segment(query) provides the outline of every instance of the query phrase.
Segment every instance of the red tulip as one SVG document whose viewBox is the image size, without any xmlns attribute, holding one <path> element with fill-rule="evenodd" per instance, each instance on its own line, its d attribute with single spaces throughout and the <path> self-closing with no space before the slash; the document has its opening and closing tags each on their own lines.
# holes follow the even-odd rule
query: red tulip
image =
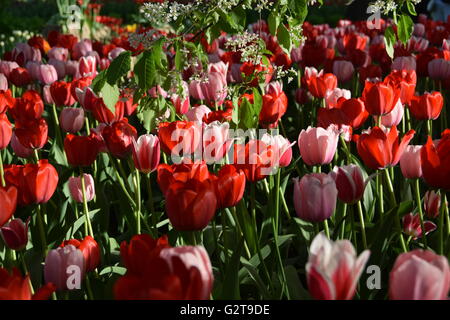
<svg viewBox="0 0 450 320">
<path fill-rule="evenodd" d="M 266 91 L 266 94 L 263 95 L 263 101 L 261 110 L 259 116 L 259 121 L 262 126 L 272 128 L 277 126 L 278 122 L 285 113 L 287 109 L 288 104 L 288 100 L 285 94 L 282 89 L 282 84 L 279 82 L 273 82 L 268 84 Z"/>
<path fill-rule="evenodd" d="M 73 166 L 78 166 L 87 167 L 92 165 L 96 158 L 99 152 L 100 142 L 98 136 L 94 133 L 92 133 L 88 136 L 76 136 L 72 134 L 67 135 L 64 141 L 64 147 L 67 157 L 69 164 Z"/>
<path fill-rule="evenodd" d="M 17 188 L 13 186 L 9 186 L 4 188 L 0 187 L 0 205 L 2 209 L 0 213 L 0 226 L 2 226 L 9 220 L 16 210 L 17 202 L 18 195 Z"/>
<path fill-rule="evenodd" d="M 9 144 L 11 140 L 12 134 L 12 126 L 8 119 L 6 115 L 0 113 L 0 150 L 5 149 Z"/>
<path fill-rule="evenodd" d="M 412 97 L 409 109 L 410 109 L 411 113 L 416 119 L 421 120 L 434 120 L 438 118 L 443 107 L 443 97 L 441 93 L 436 91 L 431 93 L 426 93 L 421 96 L 416 96 Z"/>
<path fill-rule="evenodd" d="M 319 74 L 318 76 L 314 76 L 310 77 L 307 81 L 308 89 L 313 96 L 317 98 L 325 98 L 327 91 L 334 90 L 337 86 L 337 79 L 335 75 L 330 73 L 323 74 Z"/>
<path fill-rule="evenodd" d="M 416 86 L 417 82 L 417 76 L 414 70 L 410 71 L 402 70 L 393 71 L 386 77 L 385 82 L 390 83 L 393 87 L 400 86 L 400 100 L 402 104 L 409 104 L 415 93 Z"/>
<path fill-rule="evenodd" d="M 92 84 L 93 78 L 94 77 L 84 77 L 82 78 L 76 79 L 72 81 L 70 88 L 71 88 L 71 94 L 73 98 L 77 101 L 81 103 L 81 100 L 80 102 L 76 93 L 76 89 L 83 90 L 83 89 L 88 87 Z"/>
<path fill-rule="evenodd" d="M 157 181 L 160 188 L 163 194 L 165 194 L 169 188 L 169 186 L 176 182 L 185 182 L 190 179 L 194 179 L 202 182 L 209 179 L 214 179 L 214 175 L 211 175 L 205 162 L 201 162 L 187 163 L 175 164 L 171 165 L 165 164 L 160 164 L 157 169 Z"/>
<path fill-rule="evenodd" d="M 365 106 L 370 115 L 382 115 L 391 112 L 394 108 L 400 96 L 400 89 L 397 89 L 388 83 L 379 82 L 375 83 L 368 81 L 366 81 L 364 89 L 362 96 L 363 101 L 365 102 Z"/>
<path fill-rule="evenodd" d="M 115 157 L 124 158 L 132 152 L 133 146 L 133 142 L 137 137 L 137 131 L 133 126 L 129 124 L 126 118 L 119 121 L 115 122 L 111 125 L 107 126 L 103 129 L 102 134 L 103 138 L 110 153 Z"/>
<path fill-rule="evenodd" d="M 365 108 L 365 104 L 361 99 L 357 99 L 353 98 L 351 99 L 339 98 L 335 107 L 330 109 L 320 108 L 318 110 L 318 124 L 323 128 L 327 128 L 333 124 L 340 126 L 346 125 L 350 126 L 355 129 L 357 129 L 362 126 L 367 119 L 369 115 Z"/>
<path fill-rule="evenodd" d="M 358 166 L 352 164 L 345 166 L 339 167 L 335 167 L 331 173 L 330 173 L 335 181 L 338 192 L 338 199 L 346 203 L 350 204 L 355 203 L 363 197 L 366 185 L 361 170 Z"/>
<path fill-rule="evenodd" d="M 9 79 L 11 83 L 18 87 L 23 87 L 28 85 L 32 83 L 33 81 L 31 76 L 27 69 L 21 67 L 13 69 L 9 75 Z"/>
<path fill-rule="evenodd" d="M 48 139 L 48 127 L 47 123 L 43 117 L 41 119 L 22 122 L 23 121 L 17 121 L 15 125 L 15 134 L 19 141 L 22 146 L 26 148 L 33 149 L 40 149 L 47 143 Z"/>
<path fill-rule="evenodd" d="M 391 300 L 447 300 L 450 286 L 450 270 L 447 258 L 436 254 L 431 251 L 417 249 L 412 251 L 399 255 L 390 273 L 389 284 L 389 296 Z"/>
<path fill-rule="evenodd" d="M 14 107 L 15 103 L 15 99 L 12 96 L 11 90 L 5 90 L 7 91 L 0 90 L 0 114 L 4 113 L 5 112 L 9 109 Z"/>
<path fill-rule="evenodd" d="M 313 298 L 320 300 L 351 300 L 355 294 L 358 281 L 368 260 L 371 252 L 367 249 L 358 256 L 351 242 L 347 240 L 342 240 L 334 242 L 330 241 L 323 233 L 319 233 L 314 239 L 311 244 L 308 262 L 306 266 L 307 280 L 309 291 Z"/>
<path fill-rule="evenodd" d="M 382 129 L 378 127 L 374 127 L 368 132 L 362 133 L 357 142 L 357 147 L 358 153 L 363 160 L 366 166 L 372 169 L 381 169 L 390 166 L 395 166 L 399 161 L 405 149 L 415 134 L 415 130 L 410 130 L 402 139 L 400 143 L 398 132 L 396 127 L 391 128 L 387 133 Z"/>
<path fill-rule="evenodd" d="M 200 144 L 201 140 L 201 128 L 195 122 L 179 121 L 173 122 L 163 122 L 159 124 L 158 135 L 161 145 L 162 150 L 167 154 L 175 156 L 191 154 L 196 151 Z"/>
<path fill-rule="evenodd" d="M 238 170 L 242 170 L 246 177 L 246 181 L 255 182 L 263 179 L 269 175 L 271 175 L 279 164 L 277 162 L 279 159 L 274 151 L 274 147 L 268 145 L 264 142 L 259 140 L 251 140 L 246 145 L 236 144 L 234 146 L 234 161 L 233 163 Z"/>
<path fill-rule="evenodd" d="M 16 98 L 15 101 L 14 106 L 11 108 L 10 113 L 14 119 L 22 121 L 40 119 L 42 116 L 44 109 L 44 104 L 38 92 L 31 90 L 27 90 L 20 98 Z"/>
<path fill-rule="evenodd" d="M 17 218 L 11 221 L 0 228 L 0 233 L 5 243 L 10 249 L 17 250 L 21 250 L 25 248 L 28 242 L 28 226 L 30 218 L 24 223 L 21 219 Z"/>
<path fill-rule="evenodd" d="M 71 93 L 71 82 L 58 81 L 53 83 L 52 83 L 50 87 L 50 91 L 52 98 L 54 102 L 57 106 L 71 106 L 76 102 L 74 98 Z"/>
<path fill-rule="evenodd" d="M 88 92 L 91 90 L 87 89 L 85 97 L 82 103 L 85 109 L 89 110 L 90 107 L 92 112 L 95 119 L 101 123 L 111 124 L 112 122 L 123 120 L 125 108 L 124 104 L 119 101 L 116 104 L 114 113 L 106 106 L 102 98 L 98 98 L 91 101 L 93 92 Z"/>
<path fill-rule="evenodd" d="M 95 239 L 88 235 L 82 240 L 72 239 L 64 241 L 59 247 L 64 247 L 68 245 L 72 245 L 81 251 L 83 255 L 85 263 L 85 271 L 87 272 L 94 271 L 100 263 L 100 248 L 98 244 Z"/>
<path fill-rule="evenodd" d="M 450 130 L 446 129 L 442 134 L 441 138 L 436 146 L 429 136 L 427 143 L 421 148 L 421 158 L 422 174 L 425 181 L 428 185 L 437 188 L 442 188 L 450 191 L 450 158 L 448 155 L 450 148 Z"/>
<path fill-rule="evenodd" d="M 218 178 L 216 182 L 217 189 L 216 193 L 218 202 L 218 207 L 221 208 L 233 207 L 242 199 L 245 189 L 245 175 L 242 171 L 238 171 L 235 166 L 231 165 L 225 165 L 218 171 Z"/>
<path fill-rule="evenodd" d="M 55 286 L 52 284 L 48 284 L 42 287 L 41 287 L 33 296 L 31 292 L 29 275 L 22 277 L 19 270 L 14 268 L 10 274 L 5 268 L 0 268 L 0 300 L 47 300 L 50 296 L 55 290 Z"/>
</svg>

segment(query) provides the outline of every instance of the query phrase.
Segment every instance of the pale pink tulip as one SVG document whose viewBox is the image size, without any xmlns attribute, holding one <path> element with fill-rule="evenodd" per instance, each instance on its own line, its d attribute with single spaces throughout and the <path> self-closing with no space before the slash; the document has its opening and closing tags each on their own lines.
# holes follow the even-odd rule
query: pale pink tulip
<svg viewBox="0 0 450 320">
<path fill-rule="evenodd" d="M 335 74 L 339 81 L 343 82 L 347 82 L 352 79 L 355 70 L 353 65 L 352 62 L 343 60 L 338 60 L 333 63 L 333 73 Z"/>
<path fill-rule="evenodd" d="M 84 125 L 85 121 L 85 114 L 83 108 L 71 108 L 67 107 L 62 110 L 59 117 L 60 123 L 61 128 L 66 132 L 72 133 L 74 134 L 81 130 Z"/>
<path fill-rule="evenodd" d="M 71 196 L 76 202 L 81 203 L 83 202 L 82 185 L 81 176 L 79 177 L 70 177 L 68 184 Z M 85 189 L 86 201 L 90 201 L 94 199 L 95 195 L 95 186 L 93 177 L 89 174 L 84 174 L 83 177 L 84 177 Z"/>
<path fill-rule="evenodd" d="M 421 160 L 421 154 L 420 156 L 422 145 L 408 145 L 405 150 L 400 160 L 400 165 L 403 176 L 408 179 L 417 179 L 422 177 Z"/>
<path fill-rule="evenodd" d="M 337 148 L 340 133 L 336 125 L 330 125 L 327 129 L 321 128 L 308 127 L 307 130 L 302 130 L 299 135 L 298 142 L 301 156 L 304 162 L 308 165 L 314 166 L 328 164 L 332 161 Z"/>
<path fill-rule="evenodd" d="M 150 134 L 146 134 L 139 137 L 137 141 L 133 140 L 132 156 L 136 169 L 144 173 L 150 173 L 156 169 L 160 161 L 160 146 L 158 137 Z"/>
</svg>

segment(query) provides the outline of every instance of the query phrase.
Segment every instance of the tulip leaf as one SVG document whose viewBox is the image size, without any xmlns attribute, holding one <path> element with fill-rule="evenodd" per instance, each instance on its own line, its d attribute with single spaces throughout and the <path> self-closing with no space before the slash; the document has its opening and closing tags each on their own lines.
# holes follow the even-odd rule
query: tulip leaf
<svg viewBox="0 0 450 320">
<path fill-rule="evenodd" d="M 414 23 L 412 19 L 409 15 L 405 14 L 403 14 L 399 17 L 397 28 L 398 26 L 398 36 L 400 41 L 404 44 L 406 44 L 411 37 L 413 33 L 414 27 Z"/>
<path fill-rule="evenodd" d="M 102 97 L 105 104 L 110 111 L 114 114 L 115 112 L 115 106 L 118 101 L 120 94 L 120 93 L 119 89 L 117 85 L 111 85 L 107 82 L 106 82 L 100 91 L 100 96 Z"/>
<path fill-rule="evenodd" d="M 285 272 L 290 298 L 296 300 L 310 300 L 311 298 L 308 291 L 304 288 L 299 278 L 298 273 L 298 272 L 294 266 L 290 265 L 289 265 L 285 267 Z"/>
<path fill-rule="evenodd" d="M 70 239 L 86 221 L 84 214 L 83 214 L 75 221 L 71 228 L 67 231 L 65 239 Z M 97 213 L 102 209 L 96 209 L 89 212 L 89 218 L 92 219 L 95 215 Z"/>
<path fill-rule="evenodd" d="M 108 274 L 115 273 L 113 274 L 123 275 L 126 273 L 127 269 L 123 267 L 117 266 L 109 266 L 107 267 L 106 267 L 102 270 L 99 273 L 100 276 Z"/>
<path fill-rule="evenodd" d="M 231 258 L 229 265 L 227 266 L 224 278 L 221 299 L 232 299 L 236 300 L 240 299 L 240 293 L 239 276 L 238 278 L 240 263 L 240 259 L 243 245 L 242 240 L 237 246 Z"/>
<path fill-rule="evenodd" d="M 112 61 L 106 72 L 106 78 L 107 82 L 111 85 L 114 85 L 119 79 L 127 74 L 131 67 L 131 53 L 130 51 L 126 51 L 124 52 L 123 52 Z"/>
</svg>

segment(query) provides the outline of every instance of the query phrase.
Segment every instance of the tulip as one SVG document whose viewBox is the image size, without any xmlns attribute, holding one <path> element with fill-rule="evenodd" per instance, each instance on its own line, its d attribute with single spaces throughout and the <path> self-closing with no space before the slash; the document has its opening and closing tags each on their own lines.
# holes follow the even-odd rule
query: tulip
<svg viewBox="0 0 450 320">
<path fill-rule="evenodd" d="M 19 140 L 20 144 L 26 148 L 33 149 L 40 149 L 44 147 L 48 140 L 48 127 L 47 123 L 44 118 L 39 119 L 27 121 L 16 121 L 15 128 L 15 134 Z"/>
<path fill-rule="evenodd" d="M 364 102 L 367 110 L 371 115 L 383 115 L 391 112 L 394 108 L 400 96 L 400 90 L 396 89 L 389 84 L 381 83 L 383 82 L 374 83 L 366 81 L 362 96 Z"/>
<path fill-rule="evenodd" d="M 246 182 L 245 175 L 243 171 L 237 170 L 235 166 L 229 164 L 222 166 L 218 173 L 218 178 L 216 182 L 217 188 L 216 192 L 218 203 L 218 208 L 234 207 L 242 198 L 245 190 L 245 186 Z"/>
<path fill-rule="evenodd" d="M 389 113 L 382 116 L 381 117 L 381 124 L 386 127 L 395 127 L 400 123 L 403 118 L 404 113 L 404 109 L 403 105 L 399 99 L 394 109 Z M 374 116 L 374 117 L 376 121 L 379 116 Z"/>
<path fill-rule="evenodd" d="M 24 223 L 21 219 L 18 218 L 11 220 L 11 221 L 0 228 L 0 233 L 7 247 L 14 250 L 18 251 L 24 249 L 28 242 L 28 226 L 30 218 Z"/>
<path fill-rule="evenodd" d="M 6 77 L 3 73 L 0 73 L 0 91 L 7 91 L 8 89 L 8 81 Z"/>
<path fill-rule="evenodd" d="M 330 125 L 327 129 L 308 127 L 307 130 L 302 130 L 299 135 L 298 141 L 301 157 L 306 164 L 311 166 L 328 164 L 333 160 L 337 147 L 339 136 L 339 131 L 335 125 Z"/>
<path fill-rule="evenodd" d="M 298 88 L 295 92 L 295 100 L 298 104 L 302 105 L 306 104 L 312 100 L 312 97 L 308 90 L 302 88 Z M 332 91 L 328 91 L 327 94 L 330 92 Z"/>
<path fill-rule="evenodd" d="M 48 60 L 48 64 L 53 66 L 57 72 L 58 80 L 61 80 L 65 78 L 66 74 L 69 75 L 71 75 L 69 67 L 67 67 L 68 62 L 63 62 L 65 61 L 57 60 L 52 58 Z"/>
<path fill-rule="evenodd" d="M 44 109 L 44 104 L 40 96 L 37 92 L 32 90 L 28 90 L 19 98 L 17 98 L 13 101 L 15 102 L 10 111 L 11 116 L 17 121 L 24 122 L 30 120 L 36 120 L 41 119 Z"/>
<path fill-rule="evenodd" d="M 447 300 L 450 286 L 450 270 L 447 258 L 436 254 L 431 251 L 417 249 L 398 256 L 390 273 L 389 284 L 389 298 L 392 300 Z"/>
<path fill-rule="evenodd" d="M 173 227 L 179 231 L 192 231 L 204 229 L 213 217 L 217 207 L 217 196 L 216 198 L 214 183 L 208 180 L 201 182 L 195 179 L 191 179 L 185 182 L 176 182 L 169 186 L 166 195 L 166 212 Z"/>
<path fill-rule="evenodd" d="M 30 74 L 27 69 L 19 67 L 12 70 L 9 76 L 9 79 L 11 83 L 18 87 L 23 87 L 28 85 L 32 83 L 32 79 Z"/>
<path fill-rule="evenodd" d="M 202 120 L 204 116 L 209 114 L 211 111 L 208 107 L 204 105 L 200 105 L 200 106 L 192 108 L 185 113 L 186 119 L 187 117 L 188 121 L 195 122 L 202 122 Z"/>
<path fill-rule="evenodd" d="M 166 194 L 168 189 L 170 185 L 176 182 L 185 182 L 190 179 L 194 179 L 198 181 L 202 182 L 209 179 L 213 180 L 215 175 L 209 174 L 208 167 L 204 161 L 197 161 L 190 163 L 183 163 L 170 165 L 164 164 L 160 164 L 157 169 L 157 181 L 160 188 L 163 194 Z"/>
<path fill-rule="evenodd" d="M 229 123 L 227 122 L 222 123 L 215 121 L 211 123 L 204 126 L 202 140 L 203 138 L 203 158 L 208 164 L 220 162 L 228 151 L 231 146 L 232 141 L 229 136 Z"/>
<path fill-rule="evenodd" d="M 443 107 L 443 97 L 441 93 L 436 91 L 431 93 L 425 93 L 421 96 L 415 96 L 411 99 L 410 108 L 411 113 L 416 119 L 421 120 L 434 120 L 438 118 L 440 114 Z"/>
<path fill-rule="evenodd" d="M 354 71 L 354 67 L 352 63 L 353 62 L 342 60 L 336 60 L 333 64 L 333 74 L 335 74 L 338 80 L 342 82 L 346 82 L 353 78 Z"/>
<path fill-rule="evenodd" d="M 411 56 L 402 56 L 404 57 L 399 57 L 395 58 L 391 66 L 392 71 L 393 70 L 411 70 L 415 71 L 416 69 L 416 61 L 415 57 Z"/>
<path fill-rule="evenodd" d="M 13 49 L 12 54 L 12 60 L 16 61 L 20 66 L 26 65 L 25 64 L 29 61 L 36 61 L 40 62 L 42 58 L 40 50 L 36 49 L 25 43 L 17 43 L 15 48 Z"/>
<path fill-rule="evenodd" d="M 234 157 L 233 162 L 238 170 L 243 170 L 247 180 L 251 182 L 255 182 L 263 179 L 269 175 L 273 174 L 278 168 L 280 160 L 276 146 L 267 145 L 265 142 L 258 140 L 250 140 L 246 145 L 236 144 L 234 146 Z"/>
<path fill-rule="evenodd" d="M 152 87 L 152 88 L 148 90 L 148 95 L 153 98 L 156 98 L 161 97 L 165 98 L 167 97 L 167 93 L 161 86 L 157 85 L 158 86 Z"/>
<path fill-rule="evenodd" d="M 56 287 L 58 291 L 77 289 L 80 289 L 81 282 L 84 277 L 85 271 L 85 261 L 83 255 L 83 253 L 72 245 L 67 245 L 67 246 L 54 249 L 49 251 L 45 260 L 44 273 L 45 283 L 53 283 Z"/>
<path fill-rule="evenodd" d="M 210 64 L 208 67 L 207 82 L 201 82 L 196 80 L 192 81 L 189 85 L 189 91 L 192 97 L 196 98 L 194 99 L 204 100 L 210 103 L 217 103 L 217 105 L 222 105 L 227 95 L 227 74 L 228 64 L 224 64 L 223 61 L 215 64 Z"/>
<path fill-rule="evenodd" d="M 4 268 L 0 268 L 0 300 L 47 300 L 55 290 L 55 286 L 51 283 L 41 287 L 33 296 L 31 292 L 30 281 L 30 275 L 23 277 L 17 268 L 13 268 L 12 273 L 10 273 Z"/>
<path fill-rule="evenodd" d="M 400 87 L 400 102 L 403 104 L 409 104 L 415 93 L 416 86 L 417 82 L 417 75 L 414 70 L 410 71 L 400 70 L 394 70 L 385 78 L 385 82 L 390 84 L 391 86 L 396 88 Z"/>
<path fill-rule="evenodd" d="M 87 56 L 89 52 L 91 52 L 93 49 L 91 40 L 87 39 L 83 39 L 75 44 L 73 47 L 72 52 L 72 58 L 77 60 L 81 58 L 82 57 Z"/>
<path fill-rule="evenodd" d="M 436 218 L 439 216 L 439 212 L 441 204 L 441 198 L 439 194 L 432 190 L 430 192 L 430 190 L 425 193 L 423 201 L 424 203 L 424 209 L 426 214 L 428 218 Z"/>
<path fill-rule="evenodd" d="M 313 76 L 308 79 L 310 80 L 307 80 L 308 89 L 313 96 L 317 98 L 325 98 L 327 91 L 332 90 L 334 90 L 337 86 L 337 79 L 335 75 L 330 73 L 325 73 L 327 74 L 322 74 L 317 76 Z"/>
<path fill-rule="evenodd" d="M 42 84 L 49 85 L 58 80 L 58 75 L 56 70 L 54 66 L 53 66 L 49 64 L 47 65 L 40 65 L 37 70 L 37 80 L 39 80 Z"/>
<path fill-rule="evenodd" d="M 450 159 L 447 155 L 450 147 L 450 130 L 446 129 L 442 134 L 441 138 L 436 146 L 429 136 L 428 140 L 421 150 L 421 158 L 422 174 L 425 181 L 429 186 L 436 188 L 442 188 L 446 190 L 450 190 Z"/>
<path fill-rule="evenodd" d="M 133 146 L 133 142 L 137 137 L 137 131 L 133 126 L 129 124 L 126 118 L 119 121 L 115 122 L 111 125 L 104 128 L 102 132 L 102 136 L 104 140 L 109 152 L 114 156 L 120 158 L 124 158 L 132 152 Z"/>
<path fill-rule="evenodd" d="M 84 114 L 84 110 L 81 108 L 64 108 L 61 112 L 59 118 L 60 125 L 62 129 L 66 132 L 72 133 L 74 134 L 77 132 L 81 130 L 81 129 L 84 125 L 85 119 Z"/>
<path fill-rule="evenodd" d="M 351 242 L 347 240 L 342 240 L 334 242 L 329 240 L 323 233 L 319 233 L 313 240 L 310 247 L 310 251 L 308 261 L 306 265 L 307 280 L 309 291 L 313 298 L 320 300 L 351 300 L 355 294 L 358 281 L 369 258 L 370 254 L 370 250 L 365 250 L 358 257 Z"/>
<path fill-rule="evenodd" d="M 77 75 L 79 67 L 79 63 L 78 61 L 70 60 L 65 62 L 65 73 L 74 77 Z"/>
<path fill-rule="evenodd" d="M 266 133 L 262 136 L 261 141 L 265 143 L 266 145 L 271 146 L 271 150 L 273 150 L 276 166 L 287 167 L 291 163 L 292 157 L 292 146 L 296 143 L 290 143 L 290 141 L 281 135 L 270 135 Z"/>
<path fill-rule="evenodd" d="M 57 106 L 69 106 L 73 105 L 76 101 L 75 100 L 71 94 L 71 83 L 69 82 L 59 81 L 52 84 L 51 83 L 50 90 L 53 100 Z"/>
<path fill-rule="evenodd" d="M 70 193 L 72 197 L 76 202 L 80 203 L 84 202 L 83 198 L 81 177 L 70 177 L 68 184 Z M 85 187 L 85 193 L 86 201 L 88 202 L 94 199 L 95 195 L 95 185 L 93 177 L 89 174 L 83 174 L 84 181 Z"/>
<path fill-rule="evenodd" d="M 123 103 L 117 102 L 114 109 L 114 113 L 107 107 L 102 98 L 95 98 L 94 99 L 95 95 L 90 89 L 86 89 L 86 91 L 83 104 L 86 110 L 91 110 L 93 115 L 95 119 L 101 123 L 111 124 L 116 121 L 119 121 L 123 119 L 124 115 L 125 108 Z"/>
<path fill-rule="evenodd" d="M 8 90 L 4 91 L 0 90 L 0 114 L 2 114 L 14 107 L 16 100 L 16 99 L 12 97 L 12 95 L 11 90 Z"/>
<path fill-rule="evenodd" d="M 303 220 L 311 222 L 321 222 L 331 217 L 335 210 L 338 191 L 334 179 L 329 175 L 321 173 L 319 174 L 309 174 L 302 177 L 299 182 L 298 178 L 294 179 L 294 205 L 297 215 Z"/>
<path fill-rule="evenodd" d="M 263 97 L 262 107 L 259 116 L 259 121 L 262 126 L 272 128 L 277 126 L 278 122 L 285 113 L 287 109 L 288 103 L 287 97 L 283 91 L 281 82 L 272 82 L 267 85 L 266 92 Z"/>
<path fill-rule="evenodd" d="M 77 89 L 79 89 L 82 93 L 83 96 L 84 94 L 84 89 L 89 87 L 92 83 L 93 79 L 93 77 L 84 77 L 73 80 L 71 83 L 71 94 L 74 99 L 78 102 L 80 102 L 80 101 L 77 94 Z"/>
<path fill-rule="evenodd" d="M 147 174 L 151 172 L 155 171 L 160 161 L 160 146 L 158 137 L 150 134 L 146 134 L 139 137 L 137 141 L 133 140 L 133 145 L 132 151 L 133 161 L 136 169 L 142 172 Z"/>
<path fill-rule="evenodd" d="M 47 55 L 49 59 L 54 59 L 62 61 L 67 61 L 69 56 L 69 52 L 66 48 L 56 47 L 52 47 L 47 53 Z"/>
<path fill-rule="evenodd" d="M 400 165 L 403 176 L 408 179 L 417 179 L 422 177 L 421 160 L 421 156 L 420 156 L 422 145 L 410 145 L 406 147 L 404 152 L 400 160 Z"/>
<path fill-rule="evenodd" d="M 414 214 L 410 213 L 405 215 L 402 219 L 403 227 L 403 232 L 414 239 L 415 240 L 422 237 L 423 235 L 423 231 L 421 227 L 420 217 L 418 214 Z M 432 222 L 428 221 L 424 221 L 423 224 L 424 224 L 425 234 L 426 235 L 431 232 L 437 229 L 436 225 Z"/>
<path fill-rule="evenodd" d="M 85 268 L 86 272 L 94 271 L 100 263 L 100 248 L 98 244 L 95 239 L 88 235 L 82 240 L 72 239 L 64 241 L 60 246 L 62 248 L 69 245 L 72 245 L 76 248 L 82 252 L 84 258 L 85 264 Z"/>
<path fill-rule="evenodd" d="M 356 129 L 362 126 L 367 119 L 369 115 L 365 108 L 364 102 L 360 99 L 352 98 L 347 100 L 344 98 L 340 98 L 335 106 L 331 109 L 321 108 L 318 111 L 318 124 L 320 127 L 327 128 L 331 125 L 335 125 L 339 126 L 341 130 L 345 127 L 351 126 L 349 127 Z"/>
<path fill-rule="evenodd" d="M 326 92 L 325 99 L 327 108 L 330 109 L 335 108 L 340 98 L 343 97 L 347 100 L 351 98 L 351 91 L 345 89 L 335 88 L 334 90 L 330 90 Z"/>
<path fill-rule="evenodd" d="M 357 149 L 358 153 L 363 160 L 365 165 L 372 169 L 380 169 L 397 165 L 407 146 L 415 134 L 415 130 L 410 130 L 402 139 L 400 143 L 398 132 L 396 127 L 391 128 L 387 133 L 382 129 L 378 127 L 375 127 L 370 130 L 361 134 L 357 142 Z"/>
<path fill-rule="evenodd" d="M 75 166 L 87 167 L 92 165 L 96 158 L 99 152 L 100 143 L 99 139 L 95 133 L 92 133 L 88 136 L 76 136 L 72 134 L 67 135 L 64 141 L 64 147 L 67 157 L 67 159 L 70 165 Z"/>
<path fill-rule="evenodd" d="M 178 114 L 185 114 L 188 112 L 190 105 L 189 93 L 189 89 L 187 83 L 183 81 L 181 84 L 181 90 L 172 90 L 172 92 L 170 98 Z"/>
<path fill-rule="evenodd" d="M 450 76 L 450 61 L 448 61 L 444 59 L 434 59 L 428 63 L 428 72 L 431 79 L 436 80 L 445 80 L 449 78 Z"/>
<path fill-rule="evenodd" d="M 32 154 L 33 156 L 34 151 L 33 149 L 24 147 L 20 142 L 14 132 L 13 133 L 11 139 L 11 146 L 16 156 L 24 158 L 29 158 Z"/>
<path fill-rule="evenodd" d="M 195 122 L 176 121 L 174 122 L 163 122 L 159 124 L 158 136 L 160 141 L 162 150 L 166 153 L 173 156 L 183 156 L 191 154 L 197 150 L 201 141 L 201 128 Z"/>
<path fill-rule="evenodd" d="M 94 109 L 94 104 L 98 102 L 95 101 L 99 100 L 99 99 L 94 92 L 90 87 L 84 87 L 83 89 L 77 88 L 75 89 L 75 93 L 76 99 L 80 104 L 86 111 L 90 111 Z"/>
<path fill-rule="evenodd" d="M 78 72 L 79 76 L 82 77 L 89 76 L 93 76 L 95 77 L 97 73 L 96 64 L 96 59 L 92 56 L 88 56 L 86 57 L 82 57 L 79 59 Z"/>
<path fill-rule="evenodd" d="M 18 68 L 19 66 L 16 62 L 12 61 L 0 61 L 0 73 L 2 73 L 9 79 L 10 74 L 12 70 Z"/>
<path fill-rule="evenodd" d="M 12 126 L 7 117 L 6 114 L 0 114 L 0 150 L 2 150 L 6 148 L 9 144 L 11 140 L 12 134 Z"/>
<path fill-rule="evenodd" d="M 345 203 L 352 204 L 357 202 L 362 199 L 365 189 L 366 184 L 361 170 L 357 165 L 351 164 L 346 166 L 338 167 L 334 167 L 333 171 L 329 174 L 334 178 L 338 192 L 337 198 Z"/>
<path fill-rule="evenodd" d="M 16 209 L 17 204 L 18 192 L 17 188 L 13 186 L 7 187 L 0 187 L 0 205 L 2 209 L 0 213 L 0 226 L 3 226 L 11 218 L 14 213 Z"/>
</svg>

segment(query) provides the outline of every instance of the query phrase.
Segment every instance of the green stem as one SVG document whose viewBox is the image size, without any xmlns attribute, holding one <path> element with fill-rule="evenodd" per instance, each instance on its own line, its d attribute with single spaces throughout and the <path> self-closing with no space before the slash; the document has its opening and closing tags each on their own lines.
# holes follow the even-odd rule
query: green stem
<svg viewBox="0 0 450 320">
<path fill-rule="evenodd" d="M 92 237 L 94 237 L 93 229 L 90 221 L 88 205 L 87 204 L 86 192 L 86 188 L 83 169 L 84 168 L 80 167 L 80 176 L 82 188 L 83 205 L 83 209 L 85 217 L 85 223 L 86 223 L 88 227 L 88 231 L 86 235 L 86 236 L 89 235 Z"/>
<path fill-rule="evenodd" d="M 419 179 L 415 179 L 414 184 L 414 190 L 416 201 L 416 203 L 418 208 L 418 212 L 420 220 L 420 223 L 422 231 L 422 240 L 423 244 L 427 249 L 427 241 L 425 233 L 424 220 L 422 207 L 421 200 L 420 192 Z"/>
<path fill-rule="evenodd" d="M 324 220 L 323 222 L 324 228 L 325 233 L 328 239 L 330 239 L 330 233 L 328 224 L 328 220 Z"/>
<path fill-rule="evenodd" d="M 147 184 L 149 199 L 149 206 L 152 222 L 154 228 L 156 229 L 156 225 L 157 223 L 156 219 L 155 212 L 153 197 L 153 193 L 151 183 L 151 174 L 150 172 L 147 176 Z"/>
<path fill-rule="evenodd" d="M 363 245 L 364 249 L 368 249 L 367 242 L 365 227 L 365 221 L 361 203 L 359 200 L 357 204 L 358 210 L 361 226 L 361 230 Z"/>
<path fill-rule="evenodd" d="M 0 153 L 0 176 L 1 186 L 3 187 L 7 186 L 6 185 L 4 177 L 4 173 L 3 162 L 1 151 Z"/>
<path fill-rule="evenodd" d="M 40 205 L 38 205 L 37 208 L 37 218 L 36 216 L 39 232 L 42 244 L 42 248 L 44 257 L 46 256 L 47 252 L 47 245 L 45 232 L 45 228 L 41 211 Z"/>
<path fill-rule="evenodd" d="M 27 266 L 26 267 L 25 255 L 23 251 L 22 250 L 19 254 L 23 269 L 25 274 L 29 274 Z M 32 282 L 30 276 L 29 280 L 30 290 L 32 295 L 34 294 L 34 290 Z"/>
<path fill-rule="evenodd" d="M 135 180 L 134 178 L 135 184 L 135 191 L 136 211 L 136 228 L 137 234 L 141 234 L 141 220 L 140 216 L 141 208 L 141 203 L 140 184 L 140 176 L 139 172 L 136 168 L 135 171 Z"/>
</svg>

